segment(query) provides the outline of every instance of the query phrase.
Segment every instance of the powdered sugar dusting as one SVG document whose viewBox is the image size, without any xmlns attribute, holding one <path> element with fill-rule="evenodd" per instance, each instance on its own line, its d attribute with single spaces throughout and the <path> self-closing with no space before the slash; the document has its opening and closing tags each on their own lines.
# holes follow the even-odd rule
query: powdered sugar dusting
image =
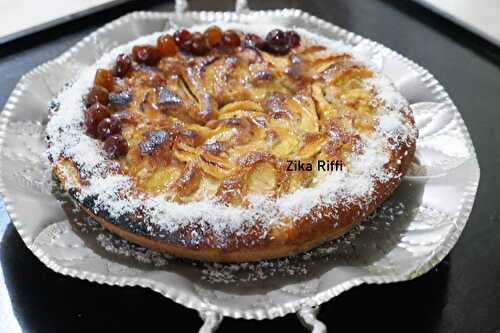
<svg viewBox="0 0 500 333">
<path fill-rule="evenodd" d="M 228 228 L 235 231 L 244 222 L 252 221 L 263 216 L 253 209 L 246 209 L 235 207 L 230 207 L 212 202 L 208 201 L 189 203 L 181 205 L 169 201 L 164 196 L 156 196 L 145 201 L 145 207 L 147 212 L 151 214 L 151 222 L 159 225 L 168 230 L 175 230 L 178 228 L 191 223 L 206 221 L 208 216 L 210 224 L 218 229 Z"/>
<path fill-rule="evenodd" d="M 404 126 L 401 120 L 397 115 L 385 114 L 378 118 L 378 125 L 381 132 L 389 134 L 391 136 L 395 136 L 400 135 L 404 136 L 408 134 L 408 127 Z"/>
<path fill-rule="evenodd" d="M 110 67 L 118 54 L 130 51 L 133 45 L 154 42 L 160 33 L 155 33 L 114 49 L 101 58 L 97 63 L 84 69 L 77 80 L 57 97 L 60 106 L 58 111 L 53 113 L 47 127 L 49 145 L 48 154 L 57 165 L 61 157 L 72 159 L 87 177 L 88 185 L 79 184 L 78 199 L 82 200 L 88 196 L 96 196 L 95 209 L 107 211 L 113 218 L 133 212 L 140 208 L 146 212 L 151 222 L 163 230 L 173 232 L 190 223 L 197 223 L 223 237 L 224 232 L 240 230 L 245 224 L 257 220 L 264 222 L 264 228 L 277 225 L 286 217 L 300 218 L 318 205 L 331 206 L 340 200 L 348 202 L 361 197 L 369 198 L 373 190 L 374 181 L 378 180 L 383 182 L 399 176 L 391 174 L 383 167 L 389 160 L 388 137 L 400 139 L 414 137 L 416 133 L 402 115 L 408 104 L 386 78 L 380 75 L 373 79 L 367 80 L 366 84 L 373 87 L 383 102 L 377 111 L 378 127 L 374 133 L 362 135 L 363 153 L 352 156 L 351 164 L 347 172 L 336 172 L 317 180 L 313 187 L 300 189 L 293 193 L 289 193 L 275 200 L 262 196 L 253 196 L 249 198 L 251 203 L 250 207 L 230 207 L 217 204 L 209 199 L 195 203 L 179 204 L 172 202 L 163 195 L 147 197 L 134 193 L 129 176 L 108 173 L 113 163 L 105 157 L 100 143 L 85 135 L 82 127 L 83 117 L 82 97 L 93 83 L 94 74 L 97 68 Z M 351 48 L 339 42 L 320 37 L 302 29 L 296 29 L 302 36 L 327 46 L 331 51 L 355 53 Z M 222 28 L 232 28 L 263 35 L 277 26 L 262 26 L 256 27 L 230 23 L 219 23 Z M 190 30 L 203 30 L 206 26 L 191 27 Z M 363 60 L 363 56 L 359 54 L 359 59 Z M 71 188 L 74 184 L 70 184 L 66 186 Z"/>
</svg>

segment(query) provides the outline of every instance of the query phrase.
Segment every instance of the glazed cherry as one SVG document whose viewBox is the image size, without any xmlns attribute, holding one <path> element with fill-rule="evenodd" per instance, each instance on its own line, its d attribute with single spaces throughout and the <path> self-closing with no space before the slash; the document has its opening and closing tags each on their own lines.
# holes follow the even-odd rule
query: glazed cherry
<svg viewBox="0 0 500 333">
<path fill-rule="evenodd" d="M 237 32 L 233 30 L 228 30 L 223 33 L 223 38 L 222 36 L 223 43 L 222 45 L 227 48 L 235 48 L 239 46 L 240 46 L 241 42 L 240 38 Z"/>
<path fill-rule="evenodd" d="M 104 142 L 104 149 L 108 155 L 110 157 L 114 159 L 114 158 L 118 158 L 126 155 L 128 151 L 128 145 L 126 140 L 119 134 L 115 134 L 108 137 Z"/>
<path fill-rule="evenodd" d="M 168 35 L 162 35 L 158 37 L 157 42 L 157 48 L 161 54 L 161 55 L 166 56 L 172 56 L 176 54 L 178 50 L 178 48 L 176 44 L 176 42 L 173 36 L 166 34 Z"/>
<path fill-rule="evenodd" d="M 121 125 L 119 121 L 115 118 L 111 118 L 107 117 L 102 120 L 97 127 L 96 134 L 97 138 L 101 140 L 105 140 L 106 139 L 110 136 L 115 134 L 119 134 L 121 131 Z"/>
<path fill-rule="evenodd" d="M 288 39 L 283 31 L 279 29 L 274 29 L 267 34 L 266 39 L 266 43 L 265 48 L 268 52 L 276 54 L 281 55 L 287 54 L 290 48 L 288 44 Z"/>
<path fill-rule="evenodd" d="M 194 55 L 198 55 L 199 56 L 204 55 L 209 52 L 210 48 L 206 37 L 203 33 L 195 32 L 192 36 L 191 41 L 192 41 L 190 50 Z"/>
<path fill-rule="evenodd" d="M 265 44 L 262 38 L 254 34 L 247 34 L 244 39 L 244 46 L 248 48 L 256 48 L 260 49 L 264 48 L 264 44 Z"/>
<path fill-rule="evenodd" d="M 179 29 L 181 30 L 177 30 L 174 34 L 174 38 L 177 44 L 178 43 L 184 42 L 191 39 L 191 34 L 188 30 L 184 29 Z"/>
<path fill-rule="evenodd" d="M 121 54 L 117 56 L 115 64 L 113 68 L 113 75 L 118 76 L 116 77 L 122 78 L 126 76 L 130 71 L 132 68 L 132 60 L 130 56 L 125 54 Z"/>
<path fill-rule="evenodd" d="M 294 48 L 299 46 L 300 44 L 300 37 L 295 31 L 291 31 L 291 30 L 285 33 L 287 41 L 289 48 Z"/>
<path fill-rule="evenodd" d="M 107 105 L 109 101 L 109 94 L 108 90 L 100 86 L 94 86 L 89 92 L 86 97 L 85 100 L 86 106 L 88 107 L 96 103 Z"/>
<path fill-rule="evenodd" d="M 102 87 L 110 91 L 113 89 L 114 83 L 114 79 L 113 75 L 110 70 L 104 69 L 98 69 L 95 76 L 94 83 L 97 87 L 98 86 Z"/>
<path fill-rule="evenodd" d="M 161 55 L 158 49 L 152 46 L 148 45 L 139 45 L 133 47 L 132 52 L 133 59 L 138 63 L 143 64 L 150 66 L 153 66 L 157 64 L 161 58 Z"/>
<path fill-rule="evenodd" d="M 266 42 L 273 45 L 287 45 L 287 40 L 286 35 L 282 30 L 278 29 L 274 29 L 267 34 L 266 38 Z"/>
<path fill-rule="evenodd" d="M 192 41 L 191 39 L 192 35 L 188 30 L 184 29 L 179 29 L 181 30 L 177 30 L 174 34 L 174 38 L 179 49 L 185 52 L 190 52 Z"/>
<path fill-rule="evenodd" d="M 209 26 L 204 33 L 207 39 L 208 43 L 211 47 L 216 47 L 222 45 L 223 33 L 221 29 L 217 26 Z"/>
<path fill-rule="evenodd" d="M 85 113 L 85 124 L 87 129 L 87 133 L 92 136 L 95 136 L 96 134 L 97 127 L 101 121 L 105 118 L 110 117 L 111 113 L 110 109 L 106 106 L 102 104 L 96 103 L 91 106 Z"/>
<path fill-rule="evenodd" d="M 113 115 L 112 113 L 111 118 L 117 120 L 120 124 L 123 123 L 134 123 L 134 117 L 132 113 L 128 111 L 120 111 L 116 112 L 113 112 Z"/>
</svg>

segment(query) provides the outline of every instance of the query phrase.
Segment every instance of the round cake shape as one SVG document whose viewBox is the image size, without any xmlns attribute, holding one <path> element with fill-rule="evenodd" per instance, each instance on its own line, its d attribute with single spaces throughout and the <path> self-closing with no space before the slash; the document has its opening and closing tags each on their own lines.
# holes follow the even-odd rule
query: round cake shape
<svg viewBox="0 0 500 333">
<path fill-rule="evenodd" d="M 395 190 L 413 158 L 417 133 L 409 105 L 386 78 L 375 71 L 366 57 L 341 43 L 328 40 L 300 29 L 293 31 L 266 26 L 257 28 L 226 23 L 223 30 L 216 26 L 203 26 L 147 36 L 113 50 L 87 69 L 57 97 L 57 110 L 53 110 L 47 128 L 49 157 L 55 174 L 63 187 L 87 213 L 109 230 L 135 243 L 182 257 L 211 261 L 253 261 L 288 255 L 307 250 L 327 240 L 340 236 L 369 214 Z"/>
</svg>

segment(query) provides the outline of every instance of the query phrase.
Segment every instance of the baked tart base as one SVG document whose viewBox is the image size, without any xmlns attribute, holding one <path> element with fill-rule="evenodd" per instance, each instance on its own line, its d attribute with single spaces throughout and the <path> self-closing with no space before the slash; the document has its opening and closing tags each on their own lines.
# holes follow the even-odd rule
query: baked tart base
<svg viewBox="0 0 500 333">
<path fill-rule="evenodd" d="M 226 29 L 199 27 L 177 31 L 174 35 L 160 34 L 145 37 L 111 51 L 79 77 L 72 85 L 58 96 L 58 108 L 52 112 L 47 129 L 50 160 L 55 174 L 62 186 L 85 212 L 106 228 L 128 240 L 149 248 L 196 260 L 230 262 L 253 261 L 295 254 L 342 235 L 372 212 L 397 188 L 414 155 L 417 134 L 409 105 L 388 80 L 371 68 L 369 62 L 345 46 L 302 31 L 283 31 L 267 27 L 252 28 L 240 25 L 226 25 Z M 343 171 L 318 171 L 315 166 L 322 160 L 342 161 L 345 166 Z M 286 170 L 290 160 L 310 163 L 315 167 L 310 171 Z"/>
</svg>

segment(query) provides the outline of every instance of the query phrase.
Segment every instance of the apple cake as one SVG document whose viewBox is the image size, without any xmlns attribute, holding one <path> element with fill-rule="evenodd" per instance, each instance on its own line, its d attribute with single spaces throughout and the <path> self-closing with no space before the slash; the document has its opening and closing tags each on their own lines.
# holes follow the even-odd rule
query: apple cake
<svg viewBox="0 0 500 333">
<path fill-rule="evenodd" d="M 230 262 L 254 261 L 295 254 L 343 234 L 373 211 L 397 188 L 414 155 L 417 132 L 409 105 L 389 80 L 378 72 L 368 56 L 337 41 L 330 40 L 302 29 L 288 30 L 277 27 L 221 23 L 153 34 L 111 50 L 93 65 L 87 68 L 57 96 L 50 109 L 47 129 L 48 157 L 59 184 L 84 211 L 107 229 L 130 241 L 152 249 L 195 260 Z"/>
</svg>

